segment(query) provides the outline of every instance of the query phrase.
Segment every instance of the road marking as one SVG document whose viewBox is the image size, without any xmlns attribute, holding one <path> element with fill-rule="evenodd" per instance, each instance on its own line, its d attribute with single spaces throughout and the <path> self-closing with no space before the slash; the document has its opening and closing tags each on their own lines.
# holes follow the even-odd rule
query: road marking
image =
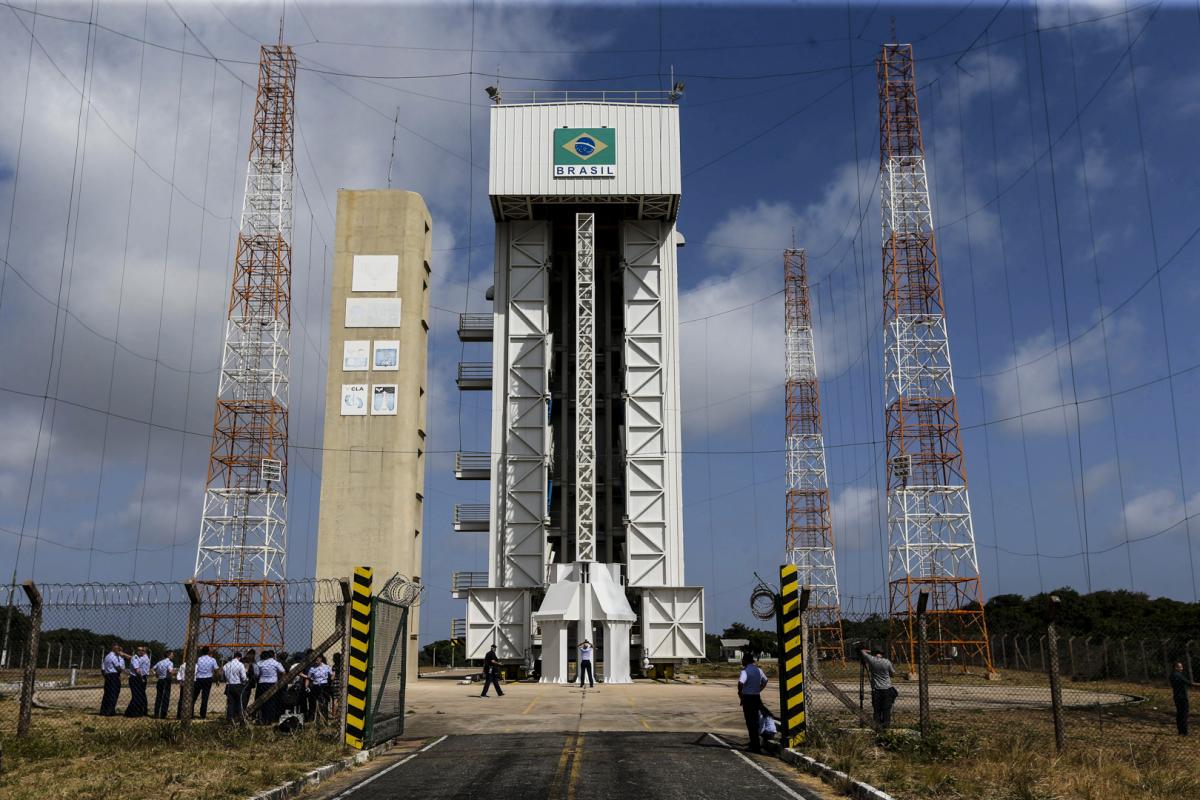
<svg viewBox="0 0 1200 800">
<path fill-rule="evenodd" d="M 359 789 L 371 783 L 377 779 L 415 758 L 420 754 L 426 752 L 447 739 L 448 735 L 443 736 L 394 764 L 378 772 L 355 785 L 330 800 L 342 800 Z"/>
<path fill-rule="evenodd" d="M 523 715 L 529 714 L 529 711 L 533 709 L 540 699 L 541 695 L 537 693 L 533 699 L 521 713 Z"/>
<path fill-rule="evenodd" d="M 647 722 L 644 718 L 638 717 L 638 719 L 641 724 L 646 731 L 651 731 L 651 728 Z"/>
<path fill-rule="evenodd" d="M 552 799 L 558 796 L 561 783 L 565 774 L 572 749 L 575 739 L 575 735 L 569 733 L 565 738 L 559 762 L 554 776 L 551 783 L 548 797 Z"/>
<path fill-rule="evenodd" d="M 713 733 L 709 732 L 708 735 L 729 751 L 741 759 L 747 764 L 759 772 L 784 791 L 787 795 L 795 800 L 811 800 L 811 795 L 805 795 L 799 793 L 784 783 L 760 765 L 756 763 L 746 755 L 725 742 Z"/>
<path fill-rule="evenodd" d="M 584 738 L 584 734 L 579 734 L 576 740 L 576 745 L 573 753 L 573 757 L 567 791 L 567 800 L 574 800 L 575 792 L 579 777 L 579 767 L 582 756 Z"/>
</svg>

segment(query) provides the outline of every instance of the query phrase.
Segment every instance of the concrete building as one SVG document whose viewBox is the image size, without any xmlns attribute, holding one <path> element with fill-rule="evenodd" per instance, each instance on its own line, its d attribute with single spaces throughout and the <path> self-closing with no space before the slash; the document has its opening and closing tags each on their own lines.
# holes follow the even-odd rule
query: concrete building
<svg viewBox="0 0 1200 800">
<path fill-rule="evenodd" d="M 331 312 L 319 528 L 316 567 L 317 577 L 346 577 L 359 565 L 372 566 L 377 586 L 396 573 L 418 581 L 421 566 L 431 253 L 431 217 L 420 194 L 391 190 L 338 190 Z M 410 620 L 409 664 L 415 664 L 419 629 L 419 608 L 414 608 Z"/>
<path fill-rule="evenodd" d="M 489 454 L 459 454 L 457 477 L 491 480 L 490 504 L 457 508 L 454 528 L 489 532 L 488 572 L 455 574 L 455 595 L 467 597 L 467 656 L 479 659 L 493 643 L 509 663 L 541 661 L 543 682 L 564 682 L 579 640 L 595 642 L 606 682 L 629 682 L 632 664 L 666 664 L 704 656 L 703 591 L 685 584 L 683 554 L 676 248 L 683 243 L 674 226 L 680 201 L 679 110 L 665 93 L 631 93 L 617 101 L 523 101 L 508 95 L 492 107 L 489 193 L 497 227 L 492 315 L 464 315 L 459 330 L 464 341 L 492 340 L 492 362 L 464 362 L 459 369 L 459 388 L 492 391 L 492 434 Z"/>
</svg>

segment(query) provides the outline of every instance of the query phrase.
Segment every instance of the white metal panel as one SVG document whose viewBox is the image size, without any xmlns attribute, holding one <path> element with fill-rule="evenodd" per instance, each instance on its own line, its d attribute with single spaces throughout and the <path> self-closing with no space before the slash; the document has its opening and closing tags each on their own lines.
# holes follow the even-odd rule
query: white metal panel
<svg viewBox="0 0 1200 800">
<path fill-rule="evenodd" d="M 703 589 L 699 587 L 647 588 L 642 592 L 642 612 L 643 646 L 646 656 L 653 660 L 669 661 L 690 658 L 703 658 L 705 654 L 704 607 Z"/>
<path fill-rule="evenodd" d="M 681 189 L 678 116 L 679 107 L 672 104 L 567 103 L 492 106 L 492 133 L 489 174 L 489 194 L 495 196 L 575 195 L 582 196 L 635 195 L 679 195 Z M 578 128 L 605 127 L 615 129 L 617 139 L 616 176 L 612 178 L 555 179 L 552 175 L 553 129 L 562 127 Z"/>
<path fill-rule="evenodd" d="M 664 317 L 664 411 L 663 420 L 665 445 L 664 464 L 664 478 L 666 489 L 667 554 L 669 585 L 679 585 L 685 582 L 683 539 L 681 397 L 678 301 L 678 251 L 674 226 L 665 224 L 660 244 L 660 263 L 662 270 L 661 299 Z"/>
<path fill-rule="evenodd" d="M 494 644 L 499 659 L 522 659 L 526 657 L 530 620 L 528 591 L 520 589 L 489 589 L 470 589 L 467 604 L 465 656 L 469 659 L 482 659 Z"/>
<path fill-rule="evenodd" d="M 626 461 L 627 581 L 630 586 L 673 586 L 683 582 L 682 515 L 680 480 L 678 346 L 675 339 L 676 313 L 675 239 L 673 226 L 653 221 L 626 221 L 622 227 L 622 247 L 625 320 L 624 352 L 626 408 L 625 445 Z"/>
<path fill-rule="evenodd" d="M 498 557 L 495 585 L 502 587 L 538 587 L 543 586 L 546 544 L 547 480 L 549 446 L 548 401 L 551 352 L 548 313 L 548 286 L 549 228 L 545 222 L 512 222 L 507 229 L 504 336 L 503 392 L 503 460 L 498 480 L 502 510 L 493 529 Z"/>
</svg>

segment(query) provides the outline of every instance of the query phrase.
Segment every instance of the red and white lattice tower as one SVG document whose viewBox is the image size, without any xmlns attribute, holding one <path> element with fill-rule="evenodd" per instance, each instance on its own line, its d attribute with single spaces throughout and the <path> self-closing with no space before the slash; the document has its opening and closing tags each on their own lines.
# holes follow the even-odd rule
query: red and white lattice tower
<svg viewBox="0 0 1200 800">
<path fill-rule="evenodd" d="M 289 376 L 293 176 L 294 88 L 297 62 L 291 48 L 281 44 L 262 47 L 244 200 L 225 334 L 209 466 L 194 575 L 204 597 L 200 643 L 218 647 L 279 647 L 283 645 Z"/>
<path fill-rule="evenodd" d="M 811 589 L 808 617 L 809 630 L 818 656 L 843 659 L 845 655 L 827 477 L 807 271 L 806 250 L 789 249 L 784 252 L 785 279 L 786 441 L 787 474 L 786 493 L 786 561 L 797 566 L 800 583 Z"/>
<path fill-rule="evenodd" d="M 956 401 L 918 107 L 912 45 L 885 44 L 878 62 L 881 146 L 881 188 L 887 498 L 888 533 L 889 635 L 894 659 L 916 665 L 916 615 L 920 591 L 929 592 L 928 623 L 931 660 L 992 669 Z"/>
</svg>

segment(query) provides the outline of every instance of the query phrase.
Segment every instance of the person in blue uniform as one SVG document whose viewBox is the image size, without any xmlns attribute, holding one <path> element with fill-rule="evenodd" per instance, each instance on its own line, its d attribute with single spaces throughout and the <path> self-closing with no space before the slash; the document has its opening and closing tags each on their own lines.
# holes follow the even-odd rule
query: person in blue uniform
<svg viewBox="0 0 1200 800">
<path fill-rule="evenodd" d="M 104 683 L 104 687 L 100 711 L 100 716 L 115 716 L 121 687 L 121 676 L 126 668 L 125 660 L 127 656 L 123 651 L 120 644 L 114 643 L 111 647 L 110 652 L 105 655 L 101 667 Z"/>
</svg>

